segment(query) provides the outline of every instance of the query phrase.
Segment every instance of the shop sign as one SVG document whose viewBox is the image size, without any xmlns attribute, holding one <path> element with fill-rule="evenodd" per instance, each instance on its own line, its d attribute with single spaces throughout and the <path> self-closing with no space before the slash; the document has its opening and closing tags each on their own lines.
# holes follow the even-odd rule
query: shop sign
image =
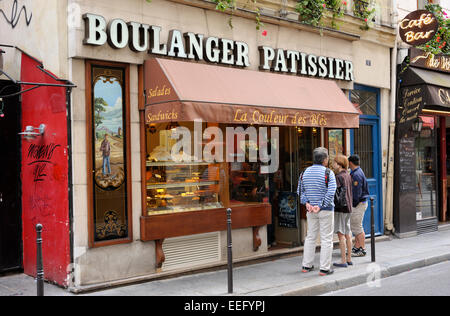
<svg viewBox="0 0 450 316">
<path fill-rule="evenodd" d="M 425 52 L 421 50 L 415 48 L 411 48 L 409 53 L 410 61 L 411 66 L 422 68 L 449 73 L 450 73 L 450 56 L 442 55 L 434 55 L 429 52 Z"/>
<path fill-rule="evenodd" d="M 202 119 L 208 122 L 216 121 L 220 116 L 220 123 L 252 125 L 285 126 L 326 127 L 337 127 L 343 122 L 344 118 L 343 114 L 326 112 L 320 113 L 316 113 L 308 111 L 280 109 L 276 110 L 264 109 L 249 106 L 241 107 L 230 105 L 218 105 L 202 103 Z M 169 108 L 165 105 L 157 104 L 145 109 L 145 124 L 160 123 L 170 121 L 193 121 L 199 118 L 199 114 L 192 111 L 182 111 L 179 101 L 177 104 Z M 411 115 L 410 111 L 406 110 L 404 115 Z M 405 122 L 411 120 L 406 116 Z"/>
<path fill-rule="evenodd" d="M 401 90 L 402 97 L 400 105 L 399 105 L 397 114 L 398 116 L 398 124 L 399 128 L 402 132 L 407 131 L 414 121 L 418 117 L 424 106 L 424 87 L 406 87 Z"/>
<path fill-rule="evenodd" d="M 120 19 L 113 19 L 108 23 L 103 16 L 88 13 L 82 16 L 85 22 L 85 37 L 83 42 L 85 45 L 102 46 L 108 43 L 113 49 L 122 49 L 128 47 L 133 51 L 139 53 L 146 52 L 150 54 L 190 60 L 202 60 L 210 63 L 221 64 L 245 68 L 250 66 L 249 54 L 250 49 L 247 43 L 212 36 L 206 37 L 202 34 L 197 34 L 190 32 L 183 33 L 178 30 L 170 30 L 167 42 L 163 43 L 161 37 L 162 27 L 135 22 L 126 22 Z M 353 62 L 331 57 L 317 56 L 312 54 L 308 55 L 299 51 L 276 49 L 266 46 L 259 47 L 260 55 L 260 70 L 331 79 L 349 81 L 354 81 Z"/>
<path fill-rule="evenodd" d="M 406 43 L 413 46 L 417 46 L 422 45 L 426 43 L 432 39 L 435 35 L 439 27 L 439 23 L 435 16 L 431 12 L 424 10 L 417 10 L 407 15 L 399 24 L 399 31 L 401 39 Z"/>
<path fill-rule="evenodd" d="M 442 87 L 438 87 L 429 85 L 428 87 L 429 95 L 429 100 L 426 100 L 428 104 L 440 106 L 445 107 L 450 107 L 450 89 Z"/>
</svg>

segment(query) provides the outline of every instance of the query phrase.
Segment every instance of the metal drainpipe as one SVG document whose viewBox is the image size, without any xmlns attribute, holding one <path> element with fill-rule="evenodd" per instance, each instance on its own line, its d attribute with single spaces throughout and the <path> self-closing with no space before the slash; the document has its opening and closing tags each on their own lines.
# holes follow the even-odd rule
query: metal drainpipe
<svg viewBox="0 0 450 316">
<path fill-rule="evenodd" d="M 398 51 L 397 38 L 391 53 L 391 90 L 390 101 L 389 146 L 388 163 L 386 187 L 385 212 L 385 230 L 393 232 L 395 229 L 393 225 L 393 203 L 394 181 L 394 154 L 395 150 L 394 146 L 395 138 L 395 110 L 397 98 L 397 57 Z M 395 27 L 397 37 L 398 29 L 396 26 L 398 22 L 398 17 L 397 0 L 392 0 L 392 23 Z"/>
</svg>

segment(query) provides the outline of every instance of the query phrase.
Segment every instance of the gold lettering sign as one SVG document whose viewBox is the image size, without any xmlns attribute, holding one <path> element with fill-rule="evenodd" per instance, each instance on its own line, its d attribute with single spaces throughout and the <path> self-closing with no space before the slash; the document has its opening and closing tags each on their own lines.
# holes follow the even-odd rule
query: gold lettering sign
<svg viewBox="0 0 450 316">
<path fill-rule="evenodd" d="M 172 95 L 171 94 L 171 88 L 165 85 L 161 87 L 157 86 L 154 88 L 149 90 L 147 97 L 147 101 L 155 97 L 166 96 Z"/>
<path fill-rule="evenodd" d="M 248 112 L 242 109 L 237 109 L 234 111 L 233 122 L 238 123 L 247 124 L 270 125 L 280 125 L 278 126 L 288 125 L 309 126 L 326 127 L 328 123 L 328 119 L 325 114 L 307 113 L 308 112 L 296 111 L 291 113 L 279 112 L 273 110 L 269 112 L 264 112 L 261 110 L 249 110 Z"/>
<path fill-rule="evenodd" d="M 450 72 L 450 56 L 440 55 L 434 55 L 429 52 L 421 52 L 420 54 L 416 55 L 418 52 L 415 51 L 411 56 L 411 64 L 417 67 L 421 67 L 429 69 L 434 70 L 445 72 Z"/>
<path fill-rule="evenodd" d="M 147 113 L 146 119 L 146 123 L 149 124 L 155 122 L 167 121 L 171 121 L 178 120 L 178 112 L 171 110 L 165 112 L 161 111 L 154 113 L 151 112 Z"/>
<path fill-rule="evenodd" d="M 441 102 L 445 105 L 450 106 L 450 99 L 449 90 L 439 89 L 439 97 Z"/>
<path fill-rule="evenodd" d="M 422 88 L 412 88 L 414 89 L 405 88 L 402 93 L 403 97 L 402 103 L 399 107 L 400 115 L 399 119 L 399 123 L 401 124 L 412 121 L 413 119 L 417 118 L 421 108 L 423 105 L 423 101 Z"/>
<path fill-rule="evenodd" d="M 401 36 L 402 40 L 408 44 L 415 46 L 421 45 L 426 43 L 432 39 L 436 33 L 439 26 L 438 20 L 436 18 L 431 12 L 424 10 L 419 10 L 411 13 L 406 16 L 399 24 L 400 38 Z"/>
</svg>

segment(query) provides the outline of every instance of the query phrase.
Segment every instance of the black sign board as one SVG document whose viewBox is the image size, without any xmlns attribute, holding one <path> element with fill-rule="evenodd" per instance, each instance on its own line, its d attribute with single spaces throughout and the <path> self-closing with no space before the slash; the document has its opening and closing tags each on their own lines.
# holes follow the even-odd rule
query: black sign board
<svg viewBox="0 0 450 316">
<path fill-rule="evenodd" d="M 399 192 L 402 193 L 415 192 L 416 188 L 416 172 L 415 149 L 415 137 L 401 137 L 399 143 L 399 179 L 400 177 L 399 185 L 400 187 Z"/>
<path fill-rule="evenodd" d="M 399 130 L 399 135 L 403 135 L 412 125 L 415 120 L 420 114 L 425 104 L 424 101 L 424 86 L 414 86 L 412 87 L 405 87 L 401 88 L 401 96 L 400 103 L 397 110 L 397 123 Z"/>
<path fill-rule="evenodd" d="M 297 228 L 297 194 L 290 192 L 281 192 L 280 195 L 279 210 L 278 219 L 278 223 L 280 227 Z"/>
</svg>

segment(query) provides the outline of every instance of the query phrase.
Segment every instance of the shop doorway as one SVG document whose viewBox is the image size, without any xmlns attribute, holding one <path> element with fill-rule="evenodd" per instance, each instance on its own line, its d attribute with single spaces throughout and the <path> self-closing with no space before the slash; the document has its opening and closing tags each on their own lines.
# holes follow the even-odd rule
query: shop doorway
<svg viewBox="0 0 450 316">
<path fill-rule="evenodd" d="M 351 153 L 360 155 L 361 162 L 361 167 L 365 174 L 368 182 L 370 196 L 374 198 L 375 235 L 382 235 L 384 230 L 383 215 L 383 211 L 381 165 L 382 162 L 381 151 L 380 114 L 380 93 L 378 89 L 363 86 L 355 85 L 355 89 L 351 93 L 351 100 L 353 104 L 358 107 L 361 113 L 359 129 L 352 130 L 351 135 Z M 370 215 L 370 202 L 364 218 L 363 224 L 366 235 L 370 235 L 371 228 Z"/>
<path fill-rule="evenodd" d="M 0 273 L 21 269 L 22 265 L 21 212 L 20 175 L 21 160 L 20 147 L 20 117 L 20 105 L 19 96 L 8 98 L 0 98 L 0 142 L 1 146 L 0 165 L 2 169 L 0 180 Z M 0 80 L 0 95 L 6 95 L 13 94 L 20 89 L 10 81 L 4 81 Z"/>
<path fill-rule="evenodd" d="M 304 241 L 306 229 L 306 209 L 301 205 L 297 195 L 297 191 L 299 175 L 308 167 L 312 165 L 313 161 L 312 153 L 314 149 L 320 146 L 321 138 L 319 128 L 294 127 L 280 127 L 280 154 L 279 169 L 276 173 L 269 175 L 270 201 L 272 208 L 272 225 L 268 225 L 268 242 L 271 250 L 289 247 L 296 247 L 302 245 Z"/>
</svg>

